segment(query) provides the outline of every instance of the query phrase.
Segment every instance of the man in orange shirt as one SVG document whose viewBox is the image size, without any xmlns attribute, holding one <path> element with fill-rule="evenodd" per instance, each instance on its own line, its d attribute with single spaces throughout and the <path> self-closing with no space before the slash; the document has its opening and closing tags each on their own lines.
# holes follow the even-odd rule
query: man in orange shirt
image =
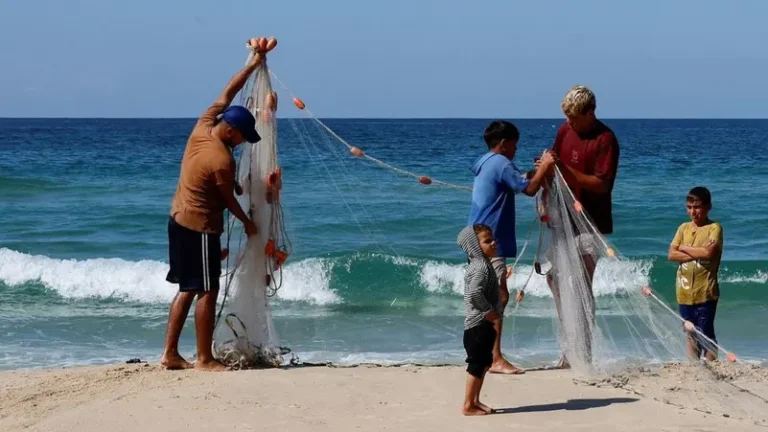
<svg viewBox="0 0 768 432">
<path fill-rule="evenodd" d="M 255 235 L 257 229 L 235 199 L 235 163 L 231 151 L 244 141 L 255 143 L 261 139 L 255 129 L 255 119 L 247 109 L 241 106 L 228 106 L 262 61 L 263 53 L 254 53 L 252 61 L 232 78 L 222 93 L 199 119 L 188 140 L 181 164 L 180 175 L 176 192 L 173 198 L 168 226 L 170 268 L 166 280 L 179 286 L 179 291 L 171 304 L 164 351 L 160 362 L 168 369 L 183 369 L 193 367 L 178 353 L 178 340 L 193 300 L 198 297 L 195 313 L 197 348 L 197 361 L 194 368 L 204 370 L 226 370 L 225 366 L 213 357 L 212 342 L 221 267 L 221 247 L 220 238 L 224 224 L 224 210 L 227 209 L 244 224 L 247 236 Z"/>
</svg>

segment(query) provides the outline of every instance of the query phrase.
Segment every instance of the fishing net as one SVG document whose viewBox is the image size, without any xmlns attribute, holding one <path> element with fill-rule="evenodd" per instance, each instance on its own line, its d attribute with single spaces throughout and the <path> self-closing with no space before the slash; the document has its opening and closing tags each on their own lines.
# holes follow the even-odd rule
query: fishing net
<svg viewBox="0 0 768 432">
<path fill-rule="evenodd" d="M 624 388 L 636 394 L 649 396 L 659 401 L 682 408 L 694 409 L 706 413 L 750 419 L 758 423 L 766 422 L 768 407 L 768 377 L 765 370 L 743 362 L 683 319 L 654 293 L 643 274 L 636 272 L 636 264 L 622 256 L 595 227 L 592 220 L 567 184 L 561 172 L 556 168 L 553 178 L 539 195 L 538 209 L 542 224 L 534 266 L 536 272 L 545 277 L 552 292 L 556 314 L 555 328 L 559 334 L 559 344 L 563 354 L 578 379 L 591 385 L 606 385 Z M 705 349 L 719 354 L 720 362 L 689 361 L 687 347 L 689 337 L 694 339 Z M 595 296 L 592 292 L 615 293 Z"/>
<path fill-rule="evenodd" d="M 648 286 L 650 263 L 625 258 L 599 231 L 557 168 L 552 179 L 536 199 L 540 220 L 534 221 L 526 238 L 539 226 L 539 235 L 530 272 L 522 271 L 528 244 L 527 240 L 514 263 L 516 268 L 508 280 L 511 289 L 525 288 L 529 283 L 545 281 L 552 291 L 553 326 L 560 348 L 575 374 L 577 384 L 618 388 L 671 405 L 710 414 L 749 419 L 761 424 L 766 421 L 768 385 L 765 369 L 747 364 L 694 329 L 686 333 L 682 318 Z M 279 286 L 280 271 L 275 264 L 284 259 L 274 252 L 290 253 L 290 246 L 283 230 L 280 203 L 270 198 L 269 178 L 277 168 L 276 116 L 266 106 L 277 101 L 270 82 L 270 75 L 308 118 L 286 120 L 292 143 L 305 151 L 318 176 L 316 181 L 328 183 L 328 194 L 336 193 L 336 205 L 349 211 L 352 222 L 379 253 L 400 256 L 384 230 L 378 229 L 371 215 L 388 209 L 375 207 L 377 187 L 370 186 L 378 180 L 389 186 L 386 170 L 412 182 L 403 186 L 417 188 L 424 185 L 446 186 L 445 190 L 472 190 L 468 186 L 452 184 L 395 167 L 347 142 L 310 111 L 263 63 L 246 86 L 242 101 L 257 117 L 262 141 L 255 146 L 245 145 L 239 163 L 238 177 L 246 190 L 240 203 L 251 211 L 261 231 L 238 248 L 237 263 L 228 283 L 229 298 L 223 313 L 224 324 L 216 326 L 217 353 L 226 363 L 242 367 L 278 365 L 288 350 L 279 347 L 269 312 L 269 298 Z M 686 344 L 690 333 L 706 348 L 718 351 L 722 362 L 710 363 L 688 360 Z M 399 210 L 411 205 L 414 215 L 423 212 L 418 194 L 405 193 Z M 519 303 L 509 310 L 504 334 L 514 336 Z M 446 337 L 455 337 L 456 329 L 445 326 Z M 373 151 L 382 155 L 388 150 L 383 146 Z M 414 327 L 422 326 L 421 318 L 412 320 Z M 372 137 L 360 135 L 367 147 Z M 365 160 L 371 164 L 355 164 L 355 160 Z M 230 236 L 243 242 L 244 236 Z"/>
<path fill-rule="evenodd" d="M 556 327 L 562 352 L 573 370 L 584 375 L 604 374 L 617 371 L 629 365 L 646 364 L 650 362 L 685 358 L 685 337 L 677 318 L 665 315 L 640 293 L 647 282 L 642 277 L 626 277 L 634 273 L 633 263 L 623 258 L 599 231 L 565 182 L 558 170 L 552 181 L 541 195 L 541 218 L 545 226 L 543 238 L 534 267 L 538 273 L 545 276 L 552 293 L 558 321 Z M 621 285 L 621 289 L 603 289 L 599 291 L 616 294 L 596 296 L 592 293 L 601 286 L 615 287 Z"/>
<path fill-rule="evenodd" d="M 222 362 L 235 368 L 245 368 L 278 366 L 284 362 L 283 356 L 290 351 L 278 345 L 278 338 L 272 321 L 269 300 L 282 285 L 282 267 L 292 249 L 285 231 L 282 208 L 280 203 L 281 175 L 277 154 L 277 96 L 272 87 L 266 59 L 265 58 L 242 89 L 240 104 L 248 108 L 257 120 L 256 127 L 262 139 L 257 144 L 243 143 L 238 162 L 237 179 L 243 193 L 237 198 L 240 204 L 258 228 L 258 234 L 247 238 L 241 230 L 234 229 L 242 225 L 233 217 L 229 219 L 227 233 L 227 248 L 232 251 L 227 258 L 227 271 L 224 297 L 218 314 L 214 339 L 214 352 Z M 236 256 L 233 267 L 230 260 L 232 255 Z M 246 62 L 251 61 L 252 51 Z"/>
</svg>

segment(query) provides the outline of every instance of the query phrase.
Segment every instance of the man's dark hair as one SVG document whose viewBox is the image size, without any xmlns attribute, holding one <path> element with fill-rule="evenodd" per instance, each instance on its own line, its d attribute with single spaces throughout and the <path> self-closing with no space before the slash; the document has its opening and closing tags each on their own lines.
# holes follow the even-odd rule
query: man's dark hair
<svg viewBox="0 0 768 432">
<path fill-rule="evenodd" d="M 493 149 L 495 147 L 503 140 L 515 142 L 519 140 L 520 135 L 519 131 L 515 125 L 509 122 L 501 120 L 497 120 L 490 123 L 486 128 L 484 134 L 484 139 L 489 149 Z"/>
<path fill-rule="evenodd" d="M 701 186 L 697 186 L 690 190 L 687 196 L 687 202 L 699 201 L 702 205 L 707 206 L 711 206 L 711 194 L 709 190 L 705 187 Z"/>
</svg>

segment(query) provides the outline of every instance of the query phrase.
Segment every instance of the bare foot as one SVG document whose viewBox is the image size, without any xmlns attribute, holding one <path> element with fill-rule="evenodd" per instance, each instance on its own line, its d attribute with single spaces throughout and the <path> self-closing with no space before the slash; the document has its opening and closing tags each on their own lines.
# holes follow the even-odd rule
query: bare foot
<svg viewBox="0 0 768 432">
<path fill-rule="evenodd" d="M 494 363 L 489 370 L 490 373 L 501 374 L 509 374 L 513 375 L 524 374 L 524 371 L 516 367 L 504 359 L 502 359 L 495 362 Z"/>
<path fill-rule="evenodd" d="M 231 370 L 226 366 L 217 360 L 210 360 L 212 361 L 204 362 L 198 361 L 195 367 L 196 370 L 216 372 L 227 371 Z"/>
<path fill-rule="evenodd" d="M 183 357 L 181 357 L 178 353 L 174 355 L 170 355 L 164 354 L 161 358 L 160 363 L 164 366 L 166 370 L 176 370 L 189 369 L 194 367 L 191 363 L 187 362 Z"/>
<path fill-rule="evenodd" d="M 488 413 L 479 407 L 474 405 L 472 405 L 468 407 L 464 406 L 462 410 L 462 414 L 465 416 L 475 416 L 484 415 L 488 414 Z"/>
<path fill-rule="evenodd" d="M 488 414 L 490 414 L 494 413 L 494 409 L 491 408 L 481 402 L 477 401 L 475 401 L 475 405 L 478 409 L 479 408 Z"/>
</svg>

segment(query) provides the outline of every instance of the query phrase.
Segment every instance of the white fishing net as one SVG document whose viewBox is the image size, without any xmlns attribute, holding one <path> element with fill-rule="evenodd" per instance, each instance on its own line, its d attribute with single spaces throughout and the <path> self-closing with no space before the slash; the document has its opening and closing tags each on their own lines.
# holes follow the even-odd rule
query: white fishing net
<svg viewBox="0 0 768 432">
<path fill-rule="evenodd" d="M 540 247 L 538 262 L 533 266 L 545 275 L 552 292 L 559 322 L 557 326 L 562 351 L 575 372 L 588 375 L 615 372 L 627 366 L 674 359 L 685 359 L 685 337 L 680 321 L 656 307 L 640 292 L 647 282 L 642 278 L 626 277 L 633 273 L 635 264 L 623 258 L 598 230 L 566 184 L 558 170 L 552 182 L 542 194 L 543 212 L 548 242 Z M 619 289 L 602 290 L 616 294 L 593 296 L 593 284 L 599 286 L 623 286 Z"/>
<path fill-rule="evenodd" d="M 288 350 L 279 346 L 270 311 L 269 300 L 280 287 L 282 280 L 282 266 L 290 252 L 290 246 L 284 229 L 282 208 L 280 204 L 281 172 L 279 168 L 277 154 L 277 96 L 272 87 L 266 58 L 251 76 L 242 91 L 240 104 L 247 107 L 254 115 L 257 121 L 256 127 L 262 139 L 257 144 L 242 143 L 238 162 L 237 179 L 242 188 L 242 194 L 237 198 L 241 206 L 258 228 L 258 235 L 247 238 L 241 230 L 236 230 L 242 225 L 234 217 L 230 218 L 227 235 L 227 247 L 232 251 L 227 259 L 227 269 L 225 289 L 214 335 L 214 352 L 222 362 L 235 368 L 245 368 L 279 366 Z M 251 61 L 252 51 L 246 62 Z"/>
<path fill-rule="evenodd" d="M 535 271 L 545 276 L 552 290 L 557 318 L 555 327 L 559 334 L 560 347 L 577 378 L 591 385 L 607 385 L 624 388 L 638 395 L 650 396 L 663 403 L 712 414 L 749 419 L 763 425 L 768 415 L 768 381 L 765 370 L 745 363 L 691 326 L 686 332 L 684 320 L 649 287 L 647 279 L 636 271 L 636 264 L 622 256 L 595 227 L 591 219 L 566 183 L 561 171 L 556 170 L 553 179 L 541 193 L 538 205 L 543 227 L 534 266 Z M 712 364 L 688 359 L 687 340 L 689 336 L 695 338 L 706 349 L 718 353 L 720 361 Z M 614 294 L 593 296 L 593 286 L 601 292 Z"/>
<path fill-rule="evenodd" d="M 765 425 L 768 409 L 768 379 L 765 370 L 748 364 L 700 334 L 695 334 L 705 348 L 719 351 L 720 363 L 689 362 L 686 349 L 687 337 L 680 315 L 648 286 L 648 269 L 636 260 L 627 259 L 599 232 L 558 170 L 539 198 L 538 206 L 542 217 L 533 268 L 527 276 L 515 272 L 510 281 L 515 289 L 527 285 L 537 272 L 551 284 L 557 317 L 554 325 L 562 351 L 577 377 L 576 382 L 588 385 L 619 388 L 675 406 L 711 414 L 748 419 Z M 290 247 L 284 229 L 277 191 L 267 186 L 269 177 L 277 168 L 277 119 L 268 106 L 276 103 L 270 76 L 293 98 L 294 105 L 308 116 L 308 120 L 287 120 L 299 143 L 305 150 L 308 158 L 337 194 L 336 198 L 352 213 L 353 223 L 380 252 L 399 255 L 382 231 L 374 226 L 369 194 L 373 173 L 355 165 L 349 158 L 364 159 L 398 174 L 415 178 L 423 185 L 433 184 L 459 190 L 471 188 L 444 182 L 400 169 L 371 156 L 346 141 L 321 121 L 270 72 L 265 61 L 244 88 L 241 103 L 249 108 L 257 118 L 262 141 L 255 145 L 244 144 L 239 162 L 238 177 L 245 190 L 240 202 L 244 209 L 249 209 L 260 230 L 260 234 L 246 241 L 243 234 L 235 235 L 232 226 L 240 227 L 233 219 L 230 223 L 231 256 L 237 257 L 233 272 L 229 275 L 223 310 L 215 334 L 215 353 L 227 364 L 241 368 L 279 365 L 288 351 L 280 347 L 270 316 L 269 299 L 280 286 L 280 273 L 275 264 L 283 259 L 276 252 L 290 254 Z M 511 318 L 504 333 L 514 335 L 517 306 L 510 310 Z M 420 212 L 419 198 L 414 195 L 412 213 Z M 517 259 L 526 254 L 524 246 Z M 445 333 L 453 338 L 453 328 Z"/>
</svg>

